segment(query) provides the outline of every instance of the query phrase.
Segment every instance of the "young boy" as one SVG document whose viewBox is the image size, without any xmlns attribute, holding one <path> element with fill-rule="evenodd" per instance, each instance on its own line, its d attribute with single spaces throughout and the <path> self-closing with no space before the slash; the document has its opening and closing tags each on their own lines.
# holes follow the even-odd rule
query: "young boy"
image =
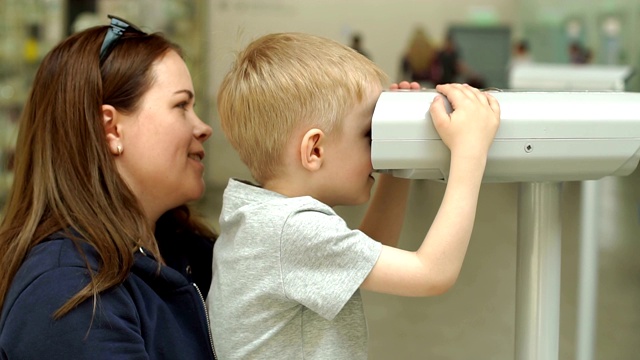
<svg viewBox="0 0 640 360">
<path fill-rule="evenodd" d="M 296 33 L 266 35 L 251 43 L 239 56 L 221 85 L 218 100 L 222 129 L 259 185 L 231 179 L 225 191 L 220 219 L 221 232 L 214 249 L 213 283 L 208 298 L 213 339 L 217 354 L 224 359 L 367 359 L 367 330 L 359 289 L 409 296 L 427 296 L 441 294 L 453 285 L 459 273 L 472 230 L 479 190 L 488 152 L 499 123 L 499 105 L 493 97 L 468 86 L 457 84 L 440 86 L 436 89 L 448 98 L 455 110 L 448 115 L 440 95 L 429 108 L 435 127 L 452 154 L 447 188 L 438 214 L 419 249 L 411 252 L 393 248 L 399 236 L 408 192 L 407 181 L 382 175 L 360 230 L 351 230 L 332 208 L 338 205 L 356 205 L 368 202 L 374 181 L 370 156 L 372 113 L 387 77 L 376 65 L 348 47 L 328 39 Z"/>
</svg>

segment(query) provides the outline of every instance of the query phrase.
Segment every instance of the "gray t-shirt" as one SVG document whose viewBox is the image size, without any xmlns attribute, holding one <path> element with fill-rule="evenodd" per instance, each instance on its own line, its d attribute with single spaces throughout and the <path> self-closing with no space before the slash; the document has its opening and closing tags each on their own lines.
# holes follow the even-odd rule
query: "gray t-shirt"
<svg viewBox="0 0 640 360">
<path fill-rule="evenodd" d="M 215 349 L 220 359 L 367 359 L 367 328 L 359 288 L 375 264 L 381 251 L 381 244 L 358 230 L 351 230 L 332 208 L 308 196 L 291 198 L 255 186 L 231 179 L 224 193 L 220 223 L 221 233 L 214 248 L 213 281 L 207 300 Z"/>
</svg>

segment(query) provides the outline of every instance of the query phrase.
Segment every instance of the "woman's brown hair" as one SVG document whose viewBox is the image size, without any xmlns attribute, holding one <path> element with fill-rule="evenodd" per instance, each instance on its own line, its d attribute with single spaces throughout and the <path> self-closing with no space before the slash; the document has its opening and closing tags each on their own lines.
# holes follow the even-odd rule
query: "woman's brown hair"
<svg viewBox="0 0 640 360">
<path fill-rule="evenodd" d="M 436 49 L 431 42 L 423 28 L 419 27 L 414 30 L 412 37 L 405 55 L 408 67 L 408 69 L 413 74 L 422 77 L 428 76 L 429 69 L 437 53 Z"/>
<path fill-rule="evenodd" d="M 149 224 L 137 199 L 118 173 L 111 153 L 108 149 L 100 106 L 108 103 L 123 113 L 133 113 L 144 95 L 153 83 L 153 64 L 170 50 L 181 53 L 179 48 L 160 34 L 145 34 L 125 31 L 101 65 L 99 57 L 100 47 L 109 27 L 101 25 L 73 35 L 60 43 L 44 58 L 36 74 L 30 94 L 21 118 L 16 150 L 13 185 L 9 195 L 0 229 L 0 269 L 4 270 L 0 282 L 0 309 L 3 304 L 12 280 L 30 250 L 53 233 L 63 231 L 76 242 L 84 241 L 92 245 L 98 253 L 100 266 L 96 272 L 86 264 L 92 281 L 55 312 L 54 317 L 61 317 L 88 298 L 93 297 L 94 305 L 99 293 L 124 281 L 134 261 L 134 250 L 141 246 L 160 258 L 153 232 L 153 225 Z M 159 221 L 167 221 L 213 239 L 214 235 L 200 220 L 193 218 L 186 205 L 165 214 Z"/>
</svg>

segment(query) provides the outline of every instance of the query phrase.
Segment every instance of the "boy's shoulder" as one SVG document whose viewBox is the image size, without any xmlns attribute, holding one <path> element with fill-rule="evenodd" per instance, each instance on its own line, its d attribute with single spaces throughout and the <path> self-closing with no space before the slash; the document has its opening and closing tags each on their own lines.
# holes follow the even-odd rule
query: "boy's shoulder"
<svg viewBox="0 0 640 360">
<path fill-rule="evenodd" d="M 336 214 L 331 207 L 310 196 L 289 197 L 263 188 L 249 182 L 236 179 L 230 179 L 223 196 L 223 212 L 236 211 L 252 212 L 253 211 L 264 211 L 268 210 L 271 213 L 287 213 L 305 211 L 315 211 L 330 215 Z"/>
</svg>

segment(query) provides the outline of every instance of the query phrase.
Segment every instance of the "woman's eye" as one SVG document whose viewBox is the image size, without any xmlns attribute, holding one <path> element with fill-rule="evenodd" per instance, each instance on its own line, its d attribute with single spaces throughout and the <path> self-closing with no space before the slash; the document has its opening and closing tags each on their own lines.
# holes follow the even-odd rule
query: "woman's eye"
<svg viewBox="0 0 640 360">
<path fill-rule="evenodd" d="M 182 102 L 178 104 L 177 107 L 182 108 L 180 109 L 186 110 L 188 105 L 188 103 L 186 102 Z"/>
</svg>

